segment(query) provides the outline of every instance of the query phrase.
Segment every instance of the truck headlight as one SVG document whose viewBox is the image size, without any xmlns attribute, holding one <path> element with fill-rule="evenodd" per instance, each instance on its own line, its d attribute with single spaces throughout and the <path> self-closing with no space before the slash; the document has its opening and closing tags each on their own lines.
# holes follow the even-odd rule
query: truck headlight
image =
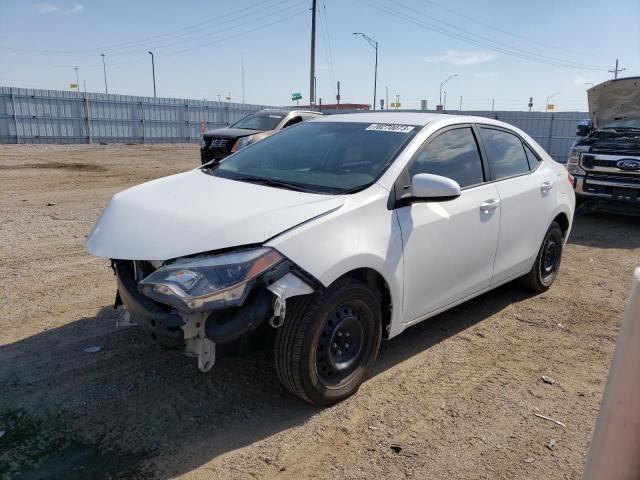
<svg viewBox="0 0 640 480">
<path fill-rule="evenodd" d="M 566 167 L 568 172 L 571 174 L 585 174 L 585 171 L 581 168 L 579 163 L 580 155 L 584 152 L 588 151 L 589 147 L 581 146 L 576 147 L 572 147 L 570 150 L 568 159 Z"/>
<path fill-rule="evenodd" d="M 145 295 L 160 302 L 173 306 L 178 310 L 197 311 L 205 311 L 241 304 L 249 292 L 249 285 L 251 281 L 284 259 L 280 253 L 273 249 L 264 247 L 225 254 L 181 259 L 160 268 L 139 282 L 139 290 Z"/>
<path fill-rule="evenodd" d="M 232 148 L 231 152 L 235 152 L 244 148 L 253 143 L 254 139 L 254 135 L 248 135 L 250 136 L 241 137 L 238 139 Z"/>
</svg>

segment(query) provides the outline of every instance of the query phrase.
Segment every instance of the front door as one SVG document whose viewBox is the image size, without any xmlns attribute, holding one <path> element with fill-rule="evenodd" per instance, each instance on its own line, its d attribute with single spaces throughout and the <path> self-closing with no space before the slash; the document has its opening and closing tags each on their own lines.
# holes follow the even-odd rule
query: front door
<svg viewBox="0 0 640 480">
<path fill-rule="evenodd" d="M 449 201 L 412 203 L 396 210 L 402 234 L 404 251 L 404 284 L 403 319 L 405 323 L 419 320 L 430 313 L 473 294 L 489 286 L 491 280 L 500 226 L 501 205 L 495 185 L 487 183 L 475 135 L 470 126 L 455 127 L 444 130 L 429 139 L 408 168 L 408 178 L 419 173 L 428 173 L 440 175 L 456 180 L 462 188 L 461 196 Z"/>
</svg>

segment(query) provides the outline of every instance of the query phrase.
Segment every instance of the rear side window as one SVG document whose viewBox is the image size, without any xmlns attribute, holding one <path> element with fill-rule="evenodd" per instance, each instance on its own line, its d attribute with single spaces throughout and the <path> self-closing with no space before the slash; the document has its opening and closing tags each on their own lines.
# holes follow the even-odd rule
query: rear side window
<svg viewBox="0 0 640 480">
<path fill-rule="evenodd" d="M 498 180 L 504 178 L 522 174 L 529 172 L 529 163 L 522 142 L 516 135 L 500 130 L 485 128 L 481 128 L 481 133 L 493 175 Z"/>
<path fill-rule="evenodd" d="M 481 159 L 473 132 L 470 127 L 464 127 L 443 132 L 430 141 L 411 166 L 409 170 L 410 176 L 420 173 L 428 173 L 447 177 L 457 181 L 462 188 L 484 182 L 484 177 Z"/>
<path fill-rule="evenodd" d="M 539 162 L 541 162 L 541 160 L 525 142 L 523 142 L 525 149 L 526 156 L 528 160 L 530 170 L 534 170 Z"/>
</svg>

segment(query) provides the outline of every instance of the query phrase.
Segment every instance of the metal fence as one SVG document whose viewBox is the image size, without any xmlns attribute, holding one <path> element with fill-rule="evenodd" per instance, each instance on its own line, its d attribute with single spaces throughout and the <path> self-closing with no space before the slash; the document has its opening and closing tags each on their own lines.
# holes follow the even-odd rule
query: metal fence
<svg viewBox="0 0 640 480">
<path fill-rule="evenodd" d="M 112 94 L 89 93 L 0 87 L 0 143 L 176 143 L 197 142 L 200 137 L 200 123 L 204 121 L 206 129 L 218 128 L 234 122 L 254 111 L 268 107 L 264 105 L 254 105 L 201 100 L 143 97 Z M 560 112 L 556 113 L 509 111 L 448 111 L 442 113 L 474 115 L 497 119 L 519 127 L 530 135 L 558 161 L 566 162 L 569 147 L 575 138 L 575 128 L 578 121 L 588 117 L 587 112 Z"/>
<path fill-rule="evenodd" d="M 204 121 L 206 129 L 222 127 L 267 106 L 201 100 L 143 97 L 112 94 L 89 93 L 0 87 L 0 143 L 173 143 L 197 142 L 200 137 L 200 123 Z"/>
</svg>

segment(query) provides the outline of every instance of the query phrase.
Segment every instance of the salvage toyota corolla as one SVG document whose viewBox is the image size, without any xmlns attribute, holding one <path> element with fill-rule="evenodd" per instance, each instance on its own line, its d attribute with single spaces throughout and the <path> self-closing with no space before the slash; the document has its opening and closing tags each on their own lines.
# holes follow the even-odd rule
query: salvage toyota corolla
<svg viewBox="0 0 640 480">
<path fill-rule="evenodd" d="M 327 405 L 353 394 L 367 376 L 377 356 L 381 339 L 394 337 L 412 325 L 514 279 L 539 292 L 549 288 L 558 273 L 563 246 L 571 228 L 575 201 L 570 174 L 525 133 L 499 121 L 473 117 L 398 112 L 335 115 L 299 124 L 236 153 L 221 162 L 146 183 L 114 195 L 86 241 L 90 253 L 110 259 L 117 278 L 116 305 L 123 303 L 132 321 L 141 325 L 159 343 L 197 357 L 200 370 L 207 371 L 214 365 L 216 344 L 229 343 L 258 329 L 275 330 L 273 344 L 277 374 L 286 389 L 308 402 Z"/>
</svg>

